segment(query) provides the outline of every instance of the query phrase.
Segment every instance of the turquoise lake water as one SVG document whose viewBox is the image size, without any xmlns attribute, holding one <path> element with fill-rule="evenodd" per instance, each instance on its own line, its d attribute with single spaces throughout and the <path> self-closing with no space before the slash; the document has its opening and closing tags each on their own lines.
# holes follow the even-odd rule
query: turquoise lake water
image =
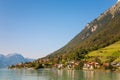
<svg viewBox="0 0 120 80">
<path fill-rule="evenodd" d="M 0 69 L 0 80 L 120 80 L 120 73 L 116 72 L 110 72 L 94 71 L 89 71 L 73 70 L 41 70 L 43 69 L 39 70 L 12 70 L 4 69 Z"/>
</svg>

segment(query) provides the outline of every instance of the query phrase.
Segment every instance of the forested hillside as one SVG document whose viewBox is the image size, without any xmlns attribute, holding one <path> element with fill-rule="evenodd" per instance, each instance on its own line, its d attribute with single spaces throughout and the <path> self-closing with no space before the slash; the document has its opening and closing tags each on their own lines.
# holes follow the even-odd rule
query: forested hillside
<svg viewBox="0 0 120 80">
<path fill-rule="evenodd" d="M 85 26 L 84 30 L 81 32 L 66 45 L 62 48 L 47 56 L 49 58 L 62 56 L 63 57 L 67 57 L 69 54 L 70 56 L 74 54 L 74 55 L 78 55 L 85 54 L 91 51 L 96 50 L 100 48 L 102 48 L 111 44 L 119 40 L 120 38 L 120 2 L 118 3 L 103 13 L 97 18 L 95 19 L 91 22 L 86 25 L 88 26 Z"/>
</svg>

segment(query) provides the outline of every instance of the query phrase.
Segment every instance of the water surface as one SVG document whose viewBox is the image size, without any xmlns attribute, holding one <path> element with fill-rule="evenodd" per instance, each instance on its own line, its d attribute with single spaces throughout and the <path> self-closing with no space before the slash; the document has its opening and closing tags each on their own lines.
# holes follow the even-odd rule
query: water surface
<svg viewBox="0 0 120 80">
<path fill-rule="evenodd" d="M 89 71 L 73 70 L 43 70 L 45 69 L 37 70 L 12 70 L 4 69 L 0 69 L 0 80 L 120 80 L 120 73 L 115 72 L 111 72 L 95 71 Z"/>
</svg>

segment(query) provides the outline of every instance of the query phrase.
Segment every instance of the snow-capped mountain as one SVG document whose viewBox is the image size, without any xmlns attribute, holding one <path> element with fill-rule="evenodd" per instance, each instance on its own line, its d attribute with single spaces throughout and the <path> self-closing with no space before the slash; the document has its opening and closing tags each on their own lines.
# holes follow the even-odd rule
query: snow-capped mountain
<svg viewBox="0 0 120 80">
<path fill-rule="evenodd" d="M 5 55 L 0 54 L 0 68 L 3 68 L 11 65 L 15 65 L 19 63 L 32 62 L 34 60 L 32 59 L 25 58 L 21 55 L 16 53 L 12 54 L 9 54 L 5 56 Z"/>
</svg>

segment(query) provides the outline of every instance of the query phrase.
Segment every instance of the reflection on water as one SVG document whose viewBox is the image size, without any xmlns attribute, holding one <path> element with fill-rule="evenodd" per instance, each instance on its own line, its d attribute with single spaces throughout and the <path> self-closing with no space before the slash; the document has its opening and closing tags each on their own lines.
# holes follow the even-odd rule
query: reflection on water
<svg viewBox="0 0 120 80">
<path fill-rule="evenodd" d="M 114 72 L 110 72 L 96 71 L 83 71 L 84 73 L 84 77 L 85 79 L 83 80 L 120 80 L 120 73 Z"/>
<path fill-rule="evenodd" d="M 94 74 L 95 76 L 94 71 L 82 71 L 84 72 L 84 76 L 85 80 L 94 80 Z"/>
<path fill-rule="evenodd" d="M 94 71 L 88 71 L 72 70 L 52 70 L 54 69 L 46 70 L 42 70 L 44 69 L 38 70 L 12 70 L 4 69 L 0 69 L 0 80 L 120 80 L 120 73 L 114 72 L 110 72 Z"/>
</svg>

